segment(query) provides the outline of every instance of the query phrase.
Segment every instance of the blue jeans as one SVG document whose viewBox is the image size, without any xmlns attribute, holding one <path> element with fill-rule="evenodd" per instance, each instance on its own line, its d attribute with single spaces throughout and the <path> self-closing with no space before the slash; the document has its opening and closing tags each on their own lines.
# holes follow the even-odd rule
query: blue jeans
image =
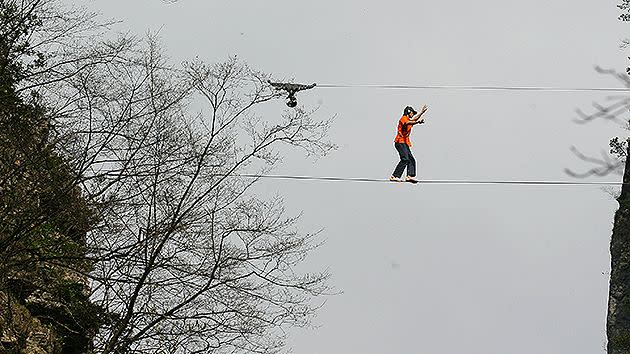
<svg viewBox="0 0 630 354">
<path fill-rule="evenodd" d="M 400 161 L 396 167 L 393 173 L 394 177 L 400 178 L 405 168 L 407 168 L 407 176 L 415 177 L 416 173 L 416 162 L 414 158 L 408 145 L 401 143 L 395 143 L 395 147 L 398 152 L 400 157 Z"/>
</svg>

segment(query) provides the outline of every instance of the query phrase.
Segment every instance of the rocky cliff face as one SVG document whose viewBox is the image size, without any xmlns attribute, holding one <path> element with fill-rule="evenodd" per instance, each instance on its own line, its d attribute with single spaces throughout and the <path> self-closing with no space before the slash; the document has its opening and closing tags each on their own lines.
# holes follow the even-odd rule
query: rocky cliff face
<svg viewBox="0 0 630 354">
<path fill-rule="evenodd" d="M 620 195 L 617 199 L 620 206 L 615 214 L 610 247 L 611 257 L 611 272 L 607 322 L 608 354 L 630 354 L 630 184 L 624 184 Z M 625 168 L 623 179 L 623 183 L 630 183 L 630 159 L 626 157 Z M 630 153 L 630 147 L 627 152 Z"/>
<path fill-rule="evenodd" d="M 99 311 L 89 302 L 88 293 L 89 288 L 84 276 L 70 270 L 52 266 L 40 265 L 48 269 L 44 272 L 37 270 L 16 274 L 7 279 L 0 294 L 0 352 L 27 353 L 90 353 L 93 336 L 97 329 Z"/>
<path fill-rule="evenodd" d="M 44 67 L 47 55 L 32 48 L 33 33 L 41 30 L 47 14 L 54 14 L 54 3 L 45 1 L 26 1 L 8 0 L 0 2 L 0 353 L 86 353 L 91 351 L 92 339 L 98 327 L 100 311 L 89 302 L 89 288 L 86 276 L 92 265 L 86 258 L 85 235 L 97 221 L 76 183 L 76 175 L 65 159 L 58 153 L 60 149 L 49 135 L 52 119 L 36 89 L 21 95 L 16 88 L 24 78 Z"/>
<path fill-rule="evenodd" d="M 14 170 L 1 173 L 4 182 L 0 187 L 0 205 L 4 207 L 0 215 L 0 352 L 27 353 L 86 353 L 90 351 L 92 339 L 98 327 L 98 310 L 89 301 L 89 288 L 86 276 L 92 266 L 85 258 L 85 235 L 94 219 L 76 187 L 72 186 L 70 175 L 63 165 L 51 165 L 48 160 L 58 160 L 53 154 L 46 157 L 46 151 L 39 151 L 35 159 L 22 154 L 19 166 L 13 163 Z M 3 160 L 7 161 L 6 151 L 0 151 Z"/>
<path fill-rule="evenodd" d="M 0 317 L 0 323 L 1 335 L 0 340 L 1 348 L 7 352 L 14 352 L 51 353 L 55 352 L 55 346 L 54 335 L 51 329 L 46 327 L 36 318 L 32 316 L 25 306 L 21 305 L 16 299 L 5 292 L 0 292 L 0 300 L 2 303 L 2 317 Z"/>
<path fill-rule="evenodd" d="M 92 339 L 98 327 L 99 311 L 89 301 L 89 289 L 86 275 L 92 267 L 86 259 L 85 235 L 97 220 L 75 184 L 76 176 L 62 158 L 55 153 L 55 147 L 48 140 L 48 122 L 43 108 L 37 106 L 36 101 L 26 103 L 15 94 L 9 80 L 0 80 L 0 353 L 86 353 L 90 351 Z"/>
<path fill-rule="evenodd" d="M 2 161 L 0 165 L 0 266 L 0 352 L 27 353 L 85 353 L 90 351 L 92 339 L 98 326 L 98 310 L 89 301 L 89 285 L 85 276 L 92 266 L 85 258 L 85 234 L 95 220 L 76 187 L 72 186 L 71 176 L 63 165 L 49 162 L 59 159 L 48 151 L 32 151 L 34 158 L 20 152 L 8 152 L 7 145 L 1 143 L 0 154 Z M 20 156 L 20 164 L 10 163 L 13 155 Z M 0 132 L 3 125 L 0 121 Z"/>
</svg>

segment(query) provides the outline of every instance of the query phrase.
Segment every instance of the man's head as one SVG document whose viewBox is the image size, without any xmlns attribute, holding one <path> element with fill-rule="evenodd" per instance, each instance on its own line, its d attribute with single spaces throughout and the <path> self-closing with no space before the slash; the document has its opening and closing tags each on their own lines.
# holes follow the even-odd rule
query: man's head
<svg viewBox="0 0 630 354">
<path fill-rule="evenodd" d="M 406 108 L 405 106 L 404 113 L 402 113 L 406 116 L 413 117 L 413 115 L 417 114 L 417 112 L 411 106 L 407 106 Z"/>
</svg>

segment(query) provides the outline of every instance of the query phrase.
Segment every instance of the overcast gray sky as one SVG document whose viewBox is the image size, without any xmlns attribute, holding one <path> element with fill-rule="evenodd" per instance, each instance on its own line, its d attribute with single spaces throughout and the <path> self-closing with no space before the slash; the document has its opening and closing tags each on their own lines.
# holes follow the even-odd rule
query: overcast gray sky
<svg viewBox="0 0 630 354">
<path fill-rule="evenodd" d="M 329 268 L 333 275 L 332 284 L 344 294 L 328 298 L 315 321 L 319 329 L 290 331 L 290 346 L 298 354 L 365 353 L 591 354 L 604 352 L 610 233 L 616 203 L 602 188 L 570 186 L 472 186 L 286 181 L 265 180 L 259 187 L 262 193 L 281 193 L 289 211 L 304 212 L 300 227 L 308 231 L 324 227 L 325 244 L 308 259 L 308 269 Z M 628 54 L 619 48 L 629 26 L 616 20 L 618 0 L 594 1 L 545 0 L 411 1 L 353 1 L 333 0 L 305 1 L 181 0 L 173 5 L 156 0 L 86 0 L 81 3 L 124 22 L 120 27 L 141 34 L 159 29 L 165 49 L 176 62 L 197 56 L 208 62 L 222 61 L 234 54 L 263 71 L 305 83 L 344 84 L 478 85 L 607 87 L 619 85 L 612 79 L 594 72 L 594 65 L 624 70 Z M 606 102 L 606 94 L 583 92 L 502 92 L 317 88 L 297 95 L 301 104 L 320 107 L 318 114 L 324 118 L 338 114 L 330 136 L 341 148 L 326 158 L 312 161 L 292 153 L 276 173 L 326 176 L 388 178 L 398 159 L 392 141 L 403 106 L 428 104 L 427 124 L 414 128 L 412 139 L 421 179 L 568 179 L 563 168 L 589 168 L 568 150 L 573 144 L 586 153 L 597 155 L 606 150 L 609 138 L 626 132 L 611 122 L 575 125 L 575 108 L 588 109 L 593 101 Z M 278 111 L 284 109 L 284 102 L 278 100 L 266 109 Z M 620 179 L 613 175 L 599 180 Z"/>
</svg>

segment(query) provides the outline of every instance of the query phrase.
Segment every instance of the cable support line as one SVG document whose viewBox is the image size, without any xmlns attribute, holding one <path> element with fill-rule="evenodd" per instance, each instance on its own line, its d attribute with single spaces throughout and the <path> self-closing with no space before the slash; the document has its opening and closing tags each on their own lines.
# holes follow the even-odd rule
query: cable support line
<svg viewBox="0 0 630 354">
<path fill-rule="evenodd" d="M 530 180 L 419 180 L 418 184 L 453 185 L 553 185 L 582 186 L 619 186 L 630 183 L 605 181 L 607 182 L 590 182 L 586 181 L 582 182 L 568 181 L 531 180 Z M 363 178 L 341 177 L 309 176 L 277 175 L 240 174 L 235 174 L 234 177 L 257 178 L 278 179 L 318 181 L 353 182 L 376 182 L 397 183 L 386 179 Z"/>
<path fill-rule="evenodd" d="M 392 89 L 418 89 L 441 90 L 458 90 L 481 91 L 540 91 L 563 92 L 630 92 L 630 88 L 595 87 L 562 87 L 540 86 L 459 86 L 437 85 L 390 85 L 368 84 L 317 84 L 315 88 L 369 88 Z"/>
</svg>

